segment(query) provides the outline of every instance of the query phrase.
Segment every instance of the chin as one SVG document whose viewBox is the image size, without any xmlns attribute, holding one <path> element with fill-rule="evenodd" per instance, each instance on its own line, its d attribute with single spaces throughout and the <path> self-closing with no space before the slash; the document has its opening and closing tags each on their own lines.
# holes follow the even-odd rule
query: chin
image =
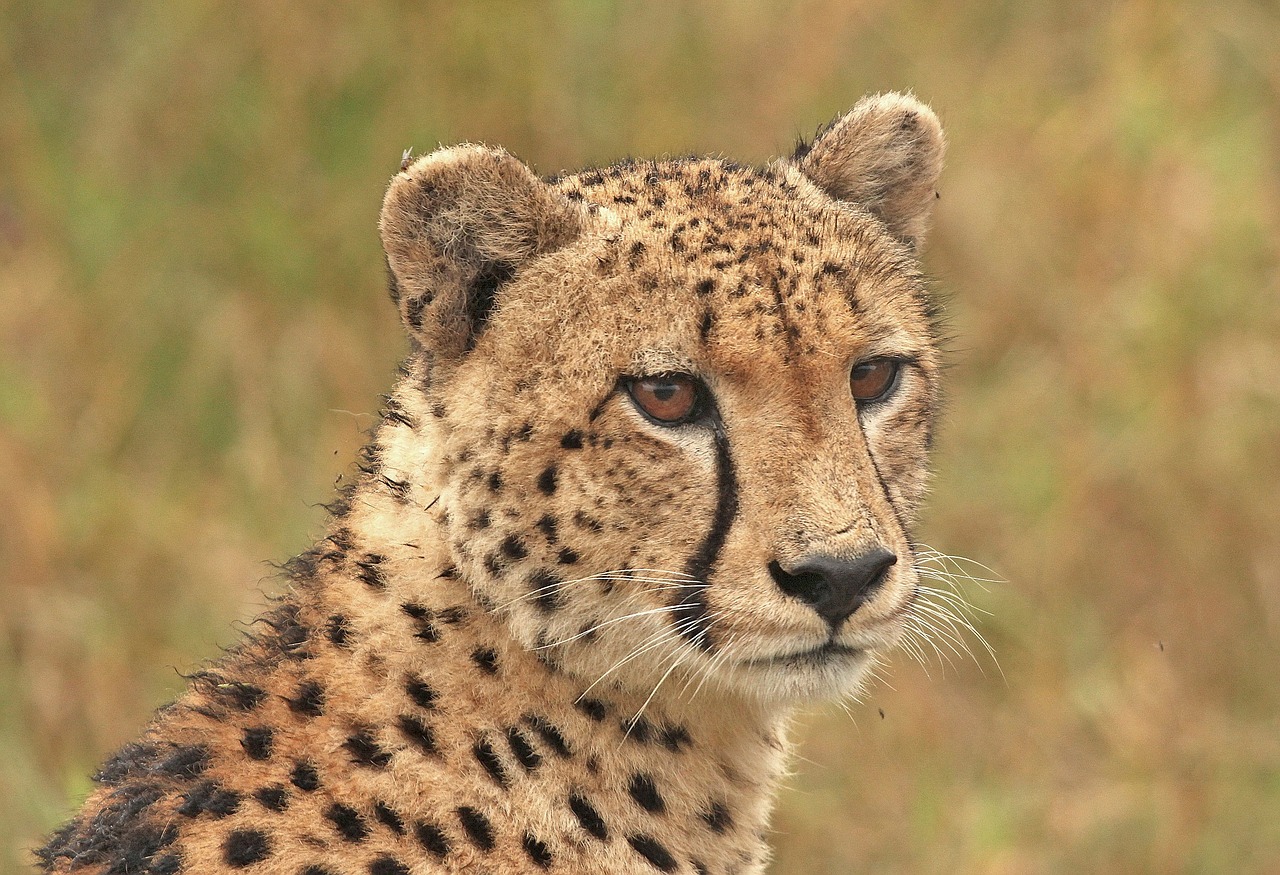
<svg viewBox="0 0 1280 875">
<path fill-rule="evenodd" d="M 879 662 L 877 655 L 871 650 L 848 648 L 821 648 L 817 650 L 794 655 L 761 660 L 742 661 L 725 667 L 720 672 L 724 685 L 739 693 L 765 702 L 785 704 L 840 699 L 858 695 L 865 688 L 870 670 Z"/>
</svg>

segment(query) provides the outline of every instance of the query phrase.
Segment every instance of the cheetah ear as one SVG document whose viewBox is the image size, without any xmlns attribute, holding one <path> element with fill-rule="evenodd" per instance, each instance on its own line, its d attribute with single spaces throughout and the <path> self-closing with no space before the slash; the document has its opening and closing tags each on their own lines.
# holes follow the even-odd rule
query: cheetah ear
<svg viewBox="0 0 1280 875">
<path fill-rule="evenodd" d="M 941 125 L 931 109 L 910 95 L 890 93 L 861 99 L 852 110 L 825 127 L 810 145 L 802 144 L 793 159 L 806 176 L 835 199 L 859 205 L 881 219 L 893 234 L 916 249 L 922 244 L 943 163 L 945 143 Z"/>
<path fill-rule="evenodd" d="M 487 322 L 500 289 L 530 260 L 568 245 L 583 232 L 587 213 L 535 176 L 525 165 L 503 150 L 474 145 L 462 145 L 437 151 L 418 160 L 391 179 L 380 216 L 380 232 L 390 274 L 391 293 L 411 337 L 441 357 L 455 359 L 471 348 Z"/>
</svg>

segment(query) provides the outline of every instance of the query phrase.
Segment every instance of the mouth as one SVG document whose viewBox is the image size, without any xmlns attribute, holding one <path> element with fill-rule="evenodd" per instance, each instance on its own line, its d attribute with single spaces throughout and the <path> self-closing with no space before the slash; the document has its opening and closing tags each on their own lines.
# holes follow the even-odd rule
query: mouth
<svg viewBox="0 0 1280 875">
<path fill-rule="evenodd" d="M 834 662 L 866 658 L 867 649 L 848 646 L 830 640 L 817 647 L 801 651 L 760 659 L 746 660 L 745 665 L 772 668 L 780 667 L 809 668 L 826 665 Z"/>
</svg>

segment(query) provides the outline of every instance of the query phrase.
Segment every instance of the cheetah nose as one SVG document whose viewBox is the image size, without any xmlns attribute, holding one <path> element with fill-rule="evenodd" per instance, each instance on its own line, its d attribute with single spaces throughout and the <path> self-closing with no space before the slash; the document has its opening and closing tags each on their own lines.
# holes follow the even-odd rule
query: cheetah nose
<svg viewBox="0 0 1280 875">
<path fill-rule="evenodd" d="M 821 554 L 805 557 L 786 569 L 775 560 L 768 565 L 771 575 L 782 591 L 808 604 L 835 630 L 848 617 L 871 598 L 884 582 L 888 569 L 897 562 L 897 555 L 882 547 L 878 547 L 852 560 Z"/>
</svg>

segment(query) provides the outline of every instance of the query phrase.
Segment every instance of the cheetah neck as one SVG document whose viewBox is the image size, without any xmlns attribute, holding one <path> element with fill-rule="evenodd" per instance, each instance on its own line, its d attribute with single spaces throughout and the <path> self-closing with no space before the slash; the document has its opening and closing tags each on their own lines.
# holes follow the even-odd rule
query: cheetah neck
<svg viewBox="0 0 1280 875">
<path fill-rule="evenodd" d="M 277 751 L 290 753 L 260 780 L 287 787 L 297 763 L 313 764 L 323 785 L 377 788 L 365 805 L 380 805 L 453 839 L 450 853 L 488 858 L 486 834 L 496 846 L 531 835 L 553 854 L 570 852 L 601 865 L 596 871 L 633 871 L 622 864 L 640 859 L 647 871 L 757 871 L 769 853 L 763 840 L 775 787 L 786 761 L 785 714 L 708 689 L 693 697 L 660 697 L 574 676 L 517 642 L 492 606 L 482 606 L 453 568 L 430 513 L 421 514 L 412 532 L 404 526 L 405 510 L 382 488 L 366 482 L 352 497 L 352 510 L 302 565 L 293 618 L 279 626 L 300 643 L 277 645 L 285 655 L 256 684 L 270 693 L 258 719 L 286 727 L 276 734 Z M 538 831 L 537 823 L 551 818 L 552 836 Z M 327 761 L 314 761 L 317 748 L 333 752 Z"/>
</svg>

